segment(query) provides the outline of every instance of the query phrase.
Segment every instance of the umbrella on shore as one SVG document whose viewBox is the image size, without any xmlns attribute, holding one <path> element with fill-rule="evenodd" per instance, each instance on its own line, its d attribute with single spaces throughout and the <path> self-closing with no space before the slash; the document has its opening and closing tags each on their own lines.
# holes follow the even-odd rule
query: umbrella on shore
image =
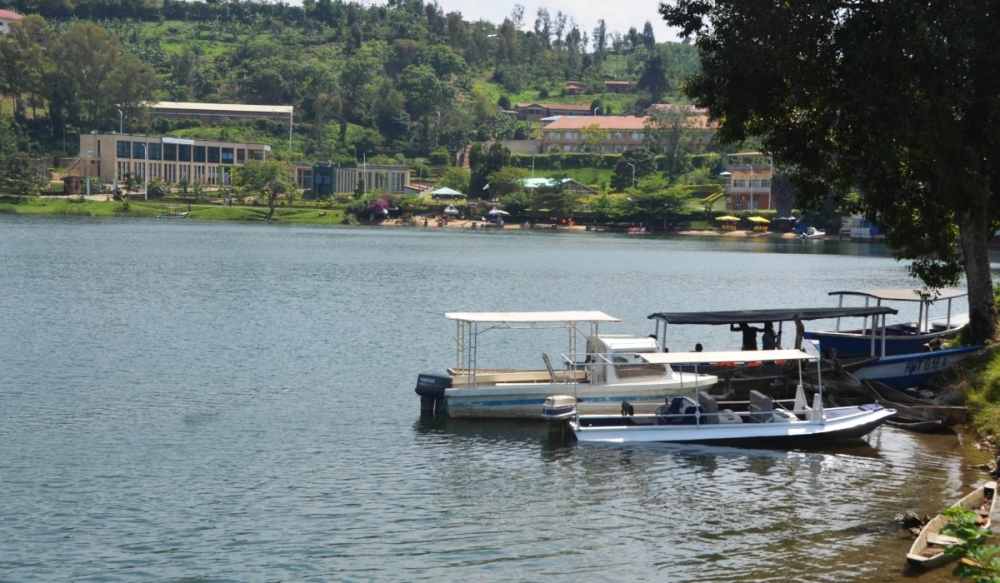
<svg viewBox="0 0 1000 583">
<path fill-rule="evenodd" d="M 767 223 L 771 222 L 763 217 L 757 216 L 752 216 L 747 218 L 749 220 L 756 223 L 765 224 L 769 224 Z"/>
<path fill-rule="evenodd" d="M 501 216 L 501 215 L 505 216 L 509 215 L 509 213 L 500 209 L 496 207 L 495 207 L 490 210 L 488 214 L 492 216 Z"/>
<path fill-rule="evenodd" d="M 729 216 L 723 216 L 719 217 L 715 217 L 717 218 L 714 220 L 726 222 L 727 221 L 739 221 L 740 219 L 739 217 Z"/>
<path fill-rule="evenodd" d="M 458 215 L 461 213 L 460 212 L 457 208 L 452 205 L 448 205 L 444 210 L 443 213 L 449 215 Z"/>
</svg>

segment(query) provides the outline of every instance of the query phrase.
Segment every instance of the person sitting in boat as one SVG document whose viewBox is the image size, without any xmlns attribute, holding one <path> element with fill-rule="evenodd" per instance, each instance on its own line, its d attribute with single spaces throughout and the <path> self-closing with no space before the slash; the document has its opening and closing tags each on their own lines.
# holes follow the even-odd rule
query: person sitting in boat
<svg viewBox="0 0 1000 583">
<path fill-rule="evenodd" d="M 763 332 L 764 330 L 749 326 L 746 322 L 740 322 L 738 328 L 733 324 L 729 325 L 732 332 L 742 331 L 742 346 L 741 350 L 746 351 L 758 351 L 756 335 L 759 332 Z"/>
<path fill-rule="evenodd" d="M 695 347 L 695 352 L 699 352 L 697 353 L 703 352 L 703 347 L 701 343 L 697 343 Z"/>
<path fill-rule="evenodd" d="M 765 322 L 762 338 L 762 350 L 776 350 L 778 347 L 778 338 L 774 330 L 773 323 L 771 322 Z"/>
</svg>

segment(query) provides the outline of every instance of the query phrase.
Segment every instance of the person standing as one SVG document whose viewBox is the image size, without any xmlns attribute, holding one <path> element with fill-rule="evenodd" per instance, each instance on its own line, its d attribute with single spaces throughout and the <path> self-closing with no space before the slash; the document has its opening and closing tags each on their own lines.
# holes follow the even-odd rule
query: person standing
<svg viewBox="0 0 1000 583">
<path fill-rule="evenodd" d="M 758 351 L 756 335 L 759 332 L 763 332 L 764 330 L 749 326 L 746 322 L 741 322 L 737 328 L 734 324 L 729 325 L 732 332 L 742 332 L 742 346 L 741 350 L 746 351 Z"/>
<path fill-rule="evenodd" d="M 776 350 L 778 347 L 778 339 L 773 327 L 773 322 L 765 322 L 762 338 L 762 350 Z"/>
</svg>

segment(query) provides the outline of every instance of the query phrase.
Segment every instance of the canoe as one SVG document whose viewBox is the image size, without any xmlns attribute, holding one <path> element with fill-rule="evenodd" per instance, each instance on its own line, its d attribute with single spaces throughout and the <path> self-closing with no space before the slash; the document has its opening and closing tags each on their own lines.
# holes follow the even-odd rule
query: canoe
<svg viewBox="0 0 1000 583">
<path fill-rule="evenodd" d="M 188 211 L 183 213 L 175 214 L 158 214 L 157 217 L 159 219 L 184 219 L 189 215 Z"/>
<path fill-rule="evenodd" d="M 909 431 L 924 433 L 930 433 L 940 431 L 943 427 L 941 421 L 936 419 L 929 421 L 925 421 L 894 417 L 889 418 L 886 422 L 887 425 Z"/>
<path fill-rule="evenodd" d="M 938 515 L 927 524 L 921 531 L 907 555 L 907 561 L 911 564 L 930 569 L 941 566 L 957 558 L 957 557 L 943 553 L 946 547 L 959 542 L 957 538 L 940 534 L 940 530 L 950 521 L 946 516 Z M 991 481 L 981 486 L 954 504 L 952 507 L 961 506 L 975 513 L 984 519 L 983 527 L 989 528 L 995 501 L 996 482 Z"/>
<path fill-rule="evenodd" d="M 914 420 L 927 421 L 939 420 L 944 427 L 950 427 L 964 422 L 966 411 L 966 407 L 936 405 L 932 404 L 914 404 L 900 403 L 885 397 L 885 385 L 869 379 L 864 379 L 863 383 L 877 403 L 887 408 L 895 409 L 898 417 L 906 418 Z M 910 400 L 915 400 L 911 396 Z"/>
</svg>

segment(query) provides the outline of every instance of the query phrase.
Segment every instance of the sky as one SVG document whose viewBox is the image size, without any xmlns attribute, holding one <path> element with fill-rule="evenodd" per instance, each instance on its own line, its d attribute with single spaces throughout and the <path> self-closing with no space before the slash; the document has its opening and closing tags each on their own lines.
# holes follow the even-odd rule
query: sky
<svg viewBox="0 0 1000 583">
<path fill-rule="evenodd" d="M 648 19 L 653 26 L 657 42 L 678 41 L 675 29 L 669 29 L 658 12 L 659 0 L 627 0 L 626 10 L 614 10 L 618 5 L 614 2 L 609 5 L 606 1 L 590 0 L 520 0 L 520 4 L 525 8 L 524 29 L 532 29 L 537 11 L 541 7 L 547 8 L 552 18 L 559 11 L 574 19 L 583 31 L 590 36 L 599 19 L 604 18 L 609 32 L 618 31 L 624 35 L 632 25 L 641 32 L 645 23 Z M 511 13 L 516 1 L 499 2 L 480 0 L 437 0 L 444 13 L 460 11 L 466 21 L 487 20 L 498 24 Z M 285 0 L 291 4 L 302 5 L 302 0 Z M 364 4 L 379 3 L 374 2 L 362 0 Z"/>
</svg>

